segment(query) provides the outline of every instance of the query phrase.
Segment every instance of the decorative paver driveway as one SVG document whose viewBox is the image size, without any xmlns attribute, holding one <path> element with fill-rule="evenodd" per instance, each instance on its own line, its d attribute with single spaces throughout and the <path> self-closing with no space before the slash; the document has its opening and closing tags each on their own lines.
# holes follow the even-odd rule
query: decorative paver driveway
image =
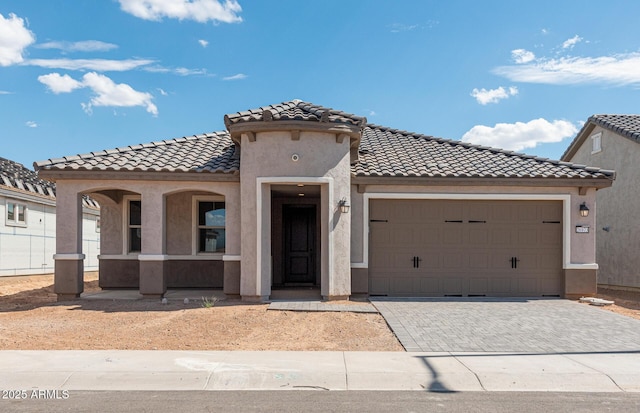
<svg viewBox="0 0 640 413">
<path fill-rule="evenodd" d="M 581 303 L 560 299 L 491 298 L 405 298 L 371 297 L 371 301 L 380 312 L 407 351 L 492 352 L 556 353 L 577 352 L 617 352 L 640 351 L 640 321 Z"/>
</svg>

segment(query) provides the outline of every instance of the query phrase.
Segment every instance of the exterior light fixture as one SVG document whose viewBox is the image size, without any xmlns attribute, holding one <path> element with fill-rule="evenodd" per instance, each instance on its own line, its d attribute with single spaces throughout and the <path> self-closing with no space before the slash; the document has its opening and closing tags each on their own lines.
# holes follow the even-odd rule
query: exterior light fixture
<svg viewBox="0 0 640 413">
<path fill-rule="evenodd" d="M 348 213 L 350 209 L 350 205 L 347 200 L 346 197 L 343 197 L 338 203 L 341 213 Z"/>
<path fill-rule="evenodd" d="M 581 217 L 587 217 L 589 214 L 589 208 L 587 207 L 585 202 L 584 202 L 580 205 L 579 210 L 579 212 Z"/>
</svg>

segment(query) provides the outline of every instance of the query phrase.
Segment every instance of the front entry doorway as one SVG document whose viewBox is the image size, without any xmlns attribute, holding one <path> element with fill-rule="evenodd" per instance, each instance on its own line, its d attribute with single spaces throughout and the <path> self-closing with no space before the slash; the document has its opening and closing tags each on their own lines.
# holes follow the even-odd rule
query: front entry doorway
<svg viewBox="0 0 640 413">
<path fill-rule="evenodd" d="M 316 271 L 317 253 L 318 249 L 316 246 L 316 205 L 283 205 L 284 259 L 284 284 L 290 286 L 301 285 L 312 285 L 316 284 Z"/>
</svg>

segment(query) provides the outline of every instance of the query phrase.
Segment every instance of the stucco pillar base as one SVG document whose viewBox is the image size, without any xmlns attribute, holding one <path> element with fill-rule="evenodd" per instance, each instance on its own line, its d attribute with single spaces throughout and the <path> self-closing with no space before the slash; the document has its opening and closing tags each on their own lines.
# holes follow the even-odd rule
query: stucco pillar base
<svg viewBox="0 0 640 413">
<path fill-rule="evenodd" d="M 241 270 L 240 261 L 224 261 L 224 269 L 223 292 L 229 297 L 240 298 L 240 272 Z"/>
<path fill-rule="evenodd" d="M 594 295 L 597 294 L 597 269 L 564 269 L 565 281 L 565 292 L 564 297 L 568 299 L 578 299 L 584 296 Z"/>
<path fill-rule="evenodd" d="M 336 301 L 340 300 L 344 301 L 345 300 L 349 300 L 350 295 L 329 295 L 327 296 L 323 295 L 322 298 L 325 301 Z"/>
<path fill-rule="evenodd" d="M 57 294 L 57 301 L 59 302 L 76 300 L 80 298 L 80 294 Z"/>
<path fill-rule="evenodd" d="M 254 296 L 243 295 L 240 299 L 244 302 L 255 303 L 261 303 L 266 302 L 270 299 L 268 295 Z"/>
<path fill-rule="evenodd" d="M 166 281 L 166 261 L 140 261 L 140 279 L 139 292 L 145 298 L 160 298 L 167 292 Z"/>
<path fill-rule="evenodd" d="M 83 278 L 84 272 L 84 268 L 83 263 L 84 255 L 80 254 L 57 254 L 53 257 L 55 258 L 54 291 L 58 297 L 58 301 L 72 300 L 79 297 L 84 288 L 84 282 Z M 75 258 L 70 258 L 72 256 Z"/>
</svg>

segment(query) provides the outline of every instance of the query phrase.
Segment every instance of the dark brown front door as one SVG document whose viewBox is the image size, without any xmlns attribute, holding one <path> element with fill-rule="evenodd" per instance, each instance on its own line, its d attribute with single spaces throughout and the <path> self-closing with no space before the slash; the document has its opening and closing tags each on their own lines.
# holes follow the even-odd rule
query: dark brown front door
<svg viewBox="0 0 640 413">
<path fill-rule="evenodd" d="M 283 208 L 284 238 L 285 278 L 284 280 L 285 284 L 315 284 L 315 259 L 316 250 L 315 246 L 316 220 L 316 209 L 314 205 L 285 205 Z"/>
</svg>

